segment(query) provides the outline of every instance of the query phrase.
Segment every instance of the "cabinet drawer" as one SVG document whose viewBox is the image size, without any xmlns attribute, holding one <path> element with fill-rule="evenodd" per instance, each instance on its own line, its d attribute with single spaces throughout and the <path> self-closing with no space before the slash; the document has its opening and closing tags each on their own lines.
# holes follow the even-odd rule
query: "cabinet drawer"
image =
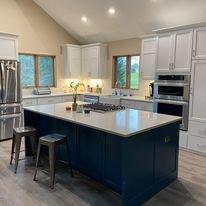
<svg viewBox="0 0 206 206">
<path fill-rule="evenodd" d="M 145 102 L 136 101 L 134 106 L 135 108 L 135 109 L 147 111 L 152 111 L 153 109 L 153 103 Z"/>
<path fill-rule="evenodd" d="M 60 97 L 50 97 L 46 98 L 40 98 L 38 99 L 38 103 L 39 105 L 50 104 L 61 103 L 62 102 L 62 98 Z"/>
<path fill-rule="evenodd" d="M 62 102 L 69 102 L 73 101 L 73 97 L 71 96 L 63 96 L 62 98 Z"/>
<path fill-rule="evenodd" d="M 205 153 L 206 153 L 206 138 L 196 136 L 190 135 L 188 137 L 188 149 L 190 149 L 198 152 Z"/>
<path fill-rule="evenodd" d="M 192 135 L 196 136 L 205 137 L 206 139 L 206 123 L 202 122 L 198 122 L 190 121 L 189 124 L 189 134 Z"/>
<path fill-rule="evenodd" d="M 133 109 L 135 106 L 134 102 L 135 103 L 134 101 L 125 100 L 121 100 L 121 105 L 127 107 L 125 108 L 129 108 Z"/>
<path fill-rule="evenodd" d="M 23 101 L 23 105 L 24 107 L 37 105 L 37 99 L 24 99 Z"/>
<path fill-rule="evenodd" d="M 187 148 L 188 140 L 188 133 L 184 131 L 180 131 L 179 136 L 179 146 L 185 148 Z"/>
</svg>

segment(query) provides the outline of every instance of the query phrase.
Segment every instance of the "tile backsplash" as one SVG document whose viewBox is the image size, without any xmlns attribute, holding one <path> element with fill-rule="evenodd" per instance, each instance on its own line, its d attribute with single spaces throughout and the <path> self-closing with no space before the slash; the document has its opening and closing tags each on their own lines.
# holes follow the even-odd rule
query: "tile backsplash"
<svg viewBox="0 0 206 206">
<path fill-rule="evenodd" d="M 54 88 L 51 88 L 52 92 L 71 92 L 71 90 L 69 86 L 72 81 L 80 82 L 84 83 L 85 87 L 84 88 L 80 88 L 80 91 L 87 91 L 87 85 L 89 85 L 92 87 L 96 87 L 98 84 L 100 88 L 101 86 L 102 88 L 102 92 L 105 93 L 111 93 L 111 95 L 113 90 L 112 87 L 112 83 L 111 79 L 59 79 L 58 83 L 58 87 Z M 124 89 L 122 90 L 123 94 L 125 94 L 129 95 L 129 94 L 141 96 L 148 96 L 149 94 L 149 84 L 153 81 L 147 80 L 141 80 L 140 78 L 139 89 L 137 90 L 132 90 Z M 32 93 L 33 89 L 31 88 L 26 88 L 24 89 L 23 90 L 23 95 L 33 94 Z"/>
</svg>

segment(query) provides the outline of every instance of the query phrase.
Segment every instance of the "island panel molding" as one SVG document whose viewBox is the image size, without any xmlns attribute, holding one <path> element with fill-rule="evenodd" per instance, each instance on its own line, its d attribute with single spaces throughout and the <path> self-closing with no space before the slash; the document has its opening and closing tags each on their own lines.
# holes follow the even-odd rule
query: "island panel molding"
<svg viewBox="0 0 206 206">
<path fill-rule="evenodd" d="M 37 129 L 38 137 L 51 133 L 59 133 L 67 136 L 69 141 L 69 145 L 71 153 L 71 163 L 74 169 L 106 185 L 115 191 L 120 194 L 123 206 L 136 206 L 140 205 L 169 184 L 177 178 L 178 168 L 179 130 L 180 119 L 170 119 L 161 124 L 157 127 L 153 127 L 150 121 L 150 129 L 142 130 L 138 133 L 132 134 L 127 137 L 115 134 L 109 130 L 107 131 L 78 123 L 77 119 L 81 118 L 71 111 L 71 114 L 76 121 L 65 118 L 67 115 L 64 110 L 64 118 L 60 119 L 57 115 L 48 114 L 52 106 L 47 104 L 47 111 L 41 112 L 35 107 L 31 107 L 25 108 L 24 114 L 25 124 L 33 126 Z M 57 159 L 68 163 L 66 149 L 62 146 L 57 149 Z M 26 142 L 26 155 L 30 155 L 31 149 L 31 144 L 28 139 Z M 54 106 L 57 112 L 61 108 L 62 104 Z M 104 121 L 109 117 L 105 114 L 100 114 L 104 117 Z M 145 112 L 150 117 L 153 113 Z M 136 123 L 142 119 L 137 120 L 133 119 Z M 80 114 L 83 119 L 85 114 Z M 114 114 L 118 115 L 118 112 L 113 112 Z M 88 125 L 94 123 L 90 122 Z"/>
</svg>

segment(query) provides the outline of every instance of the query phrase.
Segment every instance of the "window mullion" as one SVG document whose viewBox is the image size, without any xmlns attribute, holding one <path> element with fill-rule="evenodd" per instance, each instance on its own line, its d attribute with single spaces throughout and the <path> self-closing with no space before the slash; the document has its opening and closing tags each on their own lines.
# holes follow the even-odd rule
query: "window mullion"
<svg viewBox="0 0 206 206">
<path fill-rule="evenodd" d="M 36 87 L 39 87 L 39 74 L 38 61 L 38 57 L 39 56 L 35 55 L 35 83 Z"/>
<path fill-rule="evenodd" d="M 127 56 L 127 65 L 126 69 L 127 67 L 127 72 L 126 85 L 127 89 L 131 88 L 130 87 L 130 83 L 131 73 L 131 65 L 130 67 L 131 63 L 131 56 Z"/>
</svg>

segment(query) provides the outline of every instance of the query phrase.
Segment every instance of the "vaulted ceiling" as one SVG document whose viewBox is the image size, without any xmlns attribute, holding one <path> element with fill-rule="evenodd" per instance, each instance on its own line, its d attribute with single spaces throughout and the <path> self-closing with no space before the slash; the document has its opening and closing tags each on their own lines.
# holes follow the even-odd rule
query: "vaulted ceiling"
<svg viewBox="0 0 206 206">
<path fill-rule="evenodd" d="M 155 29 L 198 23 L 206 21 L 206 0 L 33 0 L 43 9 L 58 23 L 62 26 L 72 35 L 78 40 L 83 43 L 104 42 L 123 39 L 132 38 L 151 33 Z M 116 12 L 114 15 L 109 15 L 107 10 L 111 7 L 115 8 Z M 89 19 L 86 23 L 81 21 L 81 16 L 85 16 Z"/>
</svg>

